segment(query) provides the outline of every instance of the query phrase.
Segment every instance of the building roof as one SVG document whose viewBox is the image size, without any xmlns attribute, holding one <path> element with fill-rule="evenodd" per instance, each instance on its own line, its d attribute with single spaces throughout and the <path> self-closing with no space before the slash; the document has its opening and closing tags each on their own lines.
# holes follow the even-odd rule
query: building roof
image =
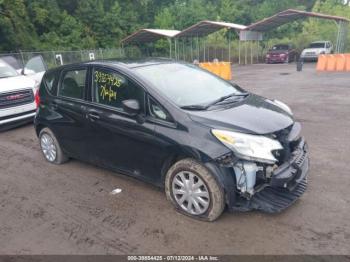
<svg viewBox="0 0 350 262">
<path fill-rule="evenodd" d="M 177 30 L 153 29 L 142 29 L 138 31 L 126 37 L 127 38 L 122 39 L 121 43 L 125 44 L 147 42 L 152 42 L 157 40 L 163 37 L 166 37 L 171 38 L 181 32 Z"/>
<path fill-rule="evenodd" d="M 223 28 L 234 29 L 239 30 L 243 30 L 247 27 L 246 26 L 238 24 L 230 23 L 226 22 L 222 22 L 203 20 L 205 21 L 201 21 L 196 24 L 189 27 L 180 32 L 176 37 L 186 37 L 201 36 L 205 36 L 210 34 Z"/>
<path fill-rule="evenodd" d="M 323 14 L 319 13 L 309 12 L 291 9 L 290 9 L 283 11 L 276 14 L 268 18 L 266 18 L 262 20 L 252 24 L 247 27 L 246 30 L 256 31 L 265 32 L 263 31 L 268 31 L 275 28 L 280 26 L 286 23 L 291 22 L 298 19 L 309 17 L 313 17 L 338 21 L 350 22 L 350 20 L 346 18 L 342 17 Z"/>
</svg>

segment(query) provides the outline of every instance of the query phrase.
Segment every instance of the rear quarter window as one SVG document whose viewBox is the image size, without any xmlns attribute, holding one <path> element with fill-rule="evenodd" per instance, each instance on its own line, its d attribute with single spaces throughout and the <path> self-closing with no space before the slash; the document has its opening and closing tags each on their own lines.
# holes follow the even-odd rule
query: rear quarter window
<svg viewBox="0 0 350 262">
<path fill-rule="evenodd" d="M 55 95 L 57 94 L 57 90 L 58 74 L 56 71 L 52 71 L 50 72 L 49 72 L 44 75 L 43 82 L 47 90 L 51 95 Z"/>
</svg>

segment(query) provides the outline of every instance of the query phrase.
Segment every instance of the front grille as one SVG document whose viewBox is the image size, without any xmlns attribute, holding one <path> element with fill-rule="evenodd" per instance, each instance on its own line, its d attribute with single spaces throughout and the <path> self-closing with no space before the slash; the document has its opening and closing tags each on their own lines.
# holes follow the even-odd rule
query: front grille
<svg viewBox="0 0 350 262">
<path fill-rule="evenodd" d="M 0 96 L 0 109 L 2 109 L 19 106 L 21 105 L 28 104 L 34 102 L 34 95 L 32 89 L 24 89 L 26 90 L 14 91 L 16 92 L 1 93 Z"/>
</svg>

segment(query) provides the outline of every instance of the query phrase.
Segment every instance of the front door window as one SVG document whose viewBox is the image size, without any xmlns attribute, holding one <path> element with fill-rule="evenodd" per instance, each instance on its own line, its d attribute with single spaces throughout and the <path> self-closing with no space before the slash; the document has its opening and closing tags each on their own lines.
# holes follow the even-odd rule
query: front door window
<svg viewBox="0 0 350 262">
<path fill-rule="evenodd" d="M 143 89 L 132 82 L 125 77 L 111 70 L 106 69 L 102 69 L 96 68 L 93 72 L 93 101 L 97 103 L 109 106 L 116 108 L 121 111 L 123 111 L 122 105 L 122 101 L 131 99 L 135 99 L 140 103 L 140 107 L 143 108 L 144 102 L 144 93 Z"/>
</svg>

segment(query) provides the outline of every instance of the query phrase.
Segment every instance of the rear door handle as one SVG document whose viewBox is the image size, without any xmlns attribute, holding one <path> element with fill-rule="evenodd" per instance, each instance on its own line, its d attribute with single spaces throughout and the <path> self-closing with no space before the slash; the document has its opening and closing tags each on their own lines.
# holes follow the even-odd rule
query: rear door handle
<svg viewBox="0 0 350 262">
<path fill-rule="evenodd" d="M 99 120 L 100 119 L 100 115 L 99 114 L 94 112 L 90 112 L 89 114 L 88 112 L 88 118 L 92 121 Z"/>
</svg>

